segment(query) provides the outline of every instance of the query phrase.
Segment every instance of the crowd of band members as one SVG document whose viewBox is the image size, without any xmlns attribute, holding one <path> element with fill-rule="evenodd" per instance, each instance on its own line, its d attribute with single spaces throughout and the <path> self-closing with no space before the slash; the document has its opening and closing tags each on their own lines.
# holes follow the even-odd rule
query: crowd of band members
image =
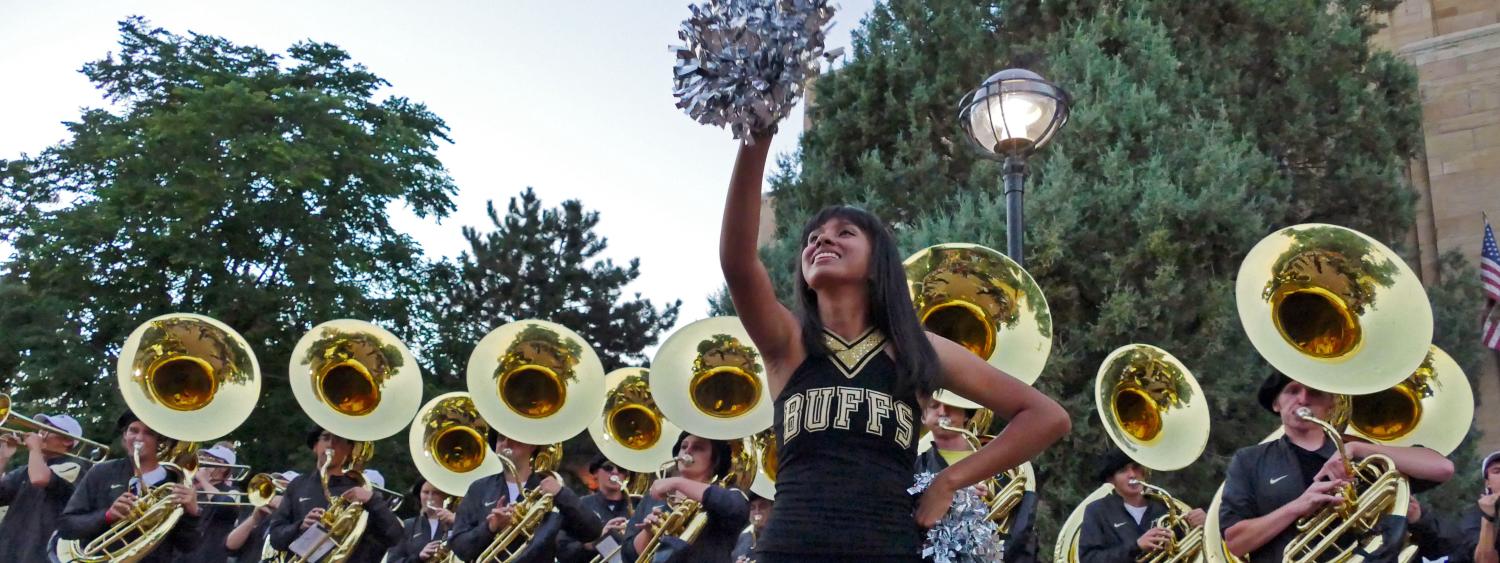
<svg viewBox="0 0 1500 563">
<path fill-rule="evenodd" d="M 371 517 L 351 562 L 426 562 L 446 548 L 463 561 L 477 557 L 512 519 L 512 506 L 525 489 L 538 488 L 554 495 L 556 510 L 544 519 L 523 561 L 587 562 L 618 545 L 621 560 L 632 561 L 651 539 L 651 526 L 662 518 L 669 498 L 689 498 L 702 503 L 710 523 L 691 546 L 667 540 L 660 549 L 673 553 L 672 560 L 743 563 L 754 560 L 754 538 L 770 519 L 772 502 L 748 492 L 711 483 L 729 470 L 729 444 L 685 434 L 675 444 L 674 455 L 688 453 L 676 476 L 657 480 L 644 498 L 634 499 L 622 489 L 630 474 L 601 456 L 587 466 L 598 491 L 581 498 L 552 475 L 532 472 L 532 458 L 538 447 L 491 434 L 491 447 L 512 452 L 517 475 L 500 474 L 475 481 L 455 511 L 444 493 L 425 481 L 413 489 L 418 515 L 400 522 L 385 498 L 341 471 L 355 443 L 314 427 L 306 436 L 308 466 L 276 474 L 287 482 L 284 492 L 257 509 L 208 503 L 238 501 L 227 467 L 209 467 L 196 472 L 194 488 L 174 484 L 172 491 L 185 513 L 165 542 L 144 561 L 258 561 L 267 536 L 272 548 L 285 550 L 320 518 L 328 503 L 314 462 L 332 454 L 328 491 L 363 503 Z M 142 483 L 149 488 L 173 477 L 155 456 L 162 438 L 129 412 L 118 417 L 115 432 L 126 452 L 140 445 L 140 480 L 130 459 L 123 456 L 92 466 L 61 453 L 73 449 L 73 440 L 55 433 L 0 436 L 0 503 L 10 511 L 0 523 L 0 561 L 46 562 L 58 538 L 87 542 L 128 514 Z M 1336 500 L 1330 492 L 1348 478 L 1335 448 L 1320 429 L 1291 414 L 1303 406 L 1322 418 L 1332 407 L 1334 397 L 1273 373 L 1257 394 L 1261 406 L 1281 420 L 1283 437 L 1237 451 L 1229 466 L 1220 516 L 1225 545 L 1253 562 L 1278 561 L 1298 519 Z M 1484 492 L 1461 516 L 1433 514 L 1413 498 L 1402 527 L 1423 558 L 1458 562 L 1499 563 L 1495 504 L 1500 487 L 1500 451 L 1483 458 L 1478 475 L 1457 473 L 1451 461 L 1423 447 L 1398 448 L 1350 441 L 1346 451 L 1354 461 L 1379 452 L 1393 459 L 1418 493 L 1456 477 L 1482 479 Z M 1166 531 L 1152 524 L 1167 508 L 1138 485 L 1150 472 L 1116 450 L 1097 459 L 1093 479 L 1112 486 L 1112 493 L 1087 505 L 1080 533 L 1078 559 L 1088 563 L 1133 561 L 1141 554 L 1164 545 Z M 971 452 L 965 437 L 938 425 L 962 426 L 974 412 L 929 400 L 922 417 L 932 447 L 918 458 L 916 472 L 937 471 Z M 1007 540 L 1006 562 L 1037 561 L 1037 542 L 1033 527 L 1036 498 L 1030 493 Z M 203 450 L 200 458 L 230 465 L 238 461 L 230 444 L 221 442 Z M 38 420 L 75 435 L 83 435 L 77 421 L 66 415 L 42 415 Z M 1199 507 L 1185 514 L 1190 525 L 1203 526 L 1205 512 Z M 368 470 L 365 478 L 381 486 L 380 474 Z"/>
</svg>

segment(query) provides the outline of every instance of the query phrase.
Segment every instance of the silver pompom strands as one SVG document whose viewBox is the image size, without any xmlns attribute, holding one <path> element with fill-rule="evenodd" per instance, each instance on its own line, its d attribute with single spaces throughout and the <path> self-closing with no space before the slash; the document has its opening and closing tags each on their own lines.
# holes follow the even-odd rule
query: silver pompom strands
<svg viewBox="0 0 1500 563">
<path fill-rule="evenodd" d="M 689 6 L 693 16 L 683 22 L 677 36 L 684 44 L 673 47 L 677 56 L 673 77 L 676 105 L 700 123 L 730 128 L 733 136 L 748 143 L 756 132 L 774 132 L 777 123 L 788 116 L 803 92 L 805 79 L 819 73 L 819 57 L 824 55 L 824 42 L 834 10 L 827 0 L 706 0 L 703 4 Z"/>
<path fill-rule="evenodd" d="M 987 518 L 988 506 L 973 487 L 958 490 L 954 496 L 954 502 L 942 519 L 927 533 L 922 552 L 923 559 L 937 563 L 980 563 L 998 561 L 1002 554 L 1002 548 L 995 523 Z M 915 485 L 908 489 L 908 494 L 916 494 L 925 491 L 935 477 L 934 473 L 924 472 L 916 475 Z"/>
</svg>

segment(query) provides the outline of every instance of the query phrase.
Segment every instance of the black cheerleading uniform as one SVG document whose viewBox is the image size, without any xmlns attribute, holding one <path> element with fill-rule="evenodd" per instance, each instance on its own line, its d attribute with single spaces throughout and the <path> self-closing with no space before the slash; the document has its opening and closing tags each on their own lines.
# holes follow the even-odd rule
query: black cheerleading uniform
<svg viewBox="0 0 1500 563">
<path fill-rule="evenodd" d="M 884 350 L 885 337 L 873 329 L 849 343 L 825 331 L 829 356 L 809 356 L 793 373 L 775 402 L 775 426 L 779 463 L 776 500 L 771 518 L 757 545 L 757 559 L 763 563 L 782 561 L 920 561 L 921 535 L 913 517 L 916 499 L 906 491 L 913 485 L 920 410 L 915 390 L 897 391 L 897 364 Z"/>
</svg>

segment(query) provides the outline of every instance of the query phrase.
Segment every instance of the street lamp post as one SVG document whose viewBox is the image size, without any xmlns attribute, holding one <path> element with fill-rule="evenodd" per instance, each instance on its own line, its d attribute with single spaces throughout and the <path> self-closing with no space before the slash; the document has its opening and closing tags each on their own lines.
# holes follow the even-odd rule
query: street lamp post
<svg viewBox="0 0 1500 563">
<path fill-rule="evenodd" d="M 1067 121 L 1071 99 L 1064 89 L 1045 80 L 1039 74 L 1023 69 L 1007 69 L 994 74 L 960 101 L 959 119 L 969 141 L 985 157 L 1002 162 L 1007 222 L 1007 255 L 1018 264 L 1025 265 L 1022 247 L 1024 221 L 1023 208 L 1024 182 L 1027 173 L 1026 158 L 1046 144 Z"/>
</svg>

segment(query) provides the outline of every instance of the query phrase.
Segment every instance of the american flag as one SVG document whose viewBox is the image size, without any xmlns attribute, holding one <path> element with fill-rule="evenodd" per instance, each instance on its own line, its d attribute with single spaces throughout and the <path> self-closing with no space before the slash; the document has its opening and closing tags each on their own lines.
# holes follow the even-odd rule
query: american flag
<svg viewBox="0 0 1500 563">
<path fill-rule="evenodd" d="M 1490 308 L 1486 312 L 1483 334 L 1484 344 L 1491 349 L 1500 350 L 1500 324 L 1489 313 L 1493 312 L 1495 302 L 1500 302 L 1500 245 L 1497 245 L 1495 235 L 1486 217 L 1485 220 L 1485 230 L 1480 261 L 1482 282 L 1486 296 L 1490 303 Z"/>
</svg>

